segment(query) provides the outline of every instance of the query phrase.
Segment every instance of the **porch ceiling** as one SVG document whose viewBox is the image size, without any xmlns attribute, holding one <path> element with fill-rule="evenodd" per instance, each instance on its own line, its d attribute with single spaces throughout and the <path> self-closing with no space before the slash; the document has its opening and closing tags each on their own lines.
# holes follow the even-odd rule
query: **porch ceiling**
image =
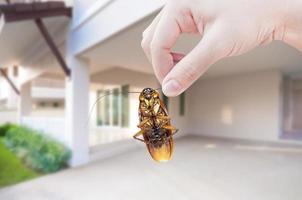
<svg viewBox="0 0 302 200">
<path fill-rule="evenodd" d="M 115 67 L 110 69 L 102 71 L 103 72 L 93 74 L 91 77 L 91 83 L 109 84 L 118 85 L 130 84 L 131 86 L 138 87 L 145 87 L 147 86 L 156 88 L 158 85 L 156 78 L 153 75 L 136 71 L 130 70 L 123 68 Z"/>
<path fill-rule="evenodd" d="M 148 25 L 154 16 L 152 16 L 145 19 L 103 42 L 83 53 L 83 56 L 89 59 L 92 66 L 91 67 L 92 72 L 104 70 L 116 66 L 147 73 L 153 73 L 152 67 L 144 55 L 140 46 L 141 36 L 143 31 Z M 251 71 L 277 68 L 286 73 L 293 73 L 302 69 L 302 54 L 295 49 L 280 42 L 275 42 L 267 46 L 258 48 L 246 54 L 240 56 L 224 59 L 217 63 L 208 71 L 204 77 L 208 77 L 226 75 Z M 189 52 L 195 44 L 199 41 L 200 37 L 185 35 L 179 39 L 175 48 L 176 51 L 181 52 Z"/>
<path fill-rule="evenodd" d="M 13 65 L 20 65 L 25 66 L 29 64 L 33 60 L 37 60 L 37 58 L 40 54 L 41 50 L 48 48 L 45 42 L 34 21 L 30 20 L 26 21 L 11 23 L 6 23 L 0 33 L 0 66 L 1 68 Z M 54 17 L 52 18 L 48 18 L 43 20 L 49 31 L 53 37 L 57 31 L 64 26 L 66 27 L 70 19 L 63 17 Z"/>
</svg>

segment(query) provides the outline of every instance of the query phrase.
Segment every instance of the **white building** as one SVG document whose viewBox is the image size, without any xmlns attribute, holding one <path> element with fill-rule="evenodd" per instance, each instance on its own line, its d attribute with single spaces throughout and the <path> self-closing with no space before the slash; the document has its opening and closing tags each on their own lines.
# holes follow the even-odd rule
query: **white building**
<svg viewBox="0 0 302 200">
<path fill-rule="evenodd" d="M 102 143 L 129 138 L 137 131 L 137 94 L 119 95 L 123 91 L 139 91 L 145 87 L 159 88 L 150 64 L 145 57 L 140 46 L 141 34 L 159 10 L 164 4 L 163 0 L 144 1 L 140 0 L 85 0 L 66 3 L 74 8 L 72 18 L 62 16 L 43 19 L 51 35 L 62 54 L 71 72 L 70 77 L 66 76 L 32 20 L 5 23 L 0 34 L 0 44 L 1 48 L 0 57 L 0 67 L 8 69 L 9 75 L 20 91 L 20 95 L 16 95 L 3 78 L 0 79 L 0 103 L 8 108 L 16 108 L 18 115 L 16 121 L 45 131 L 69 145 L 73 152 L 71 165 L 75 166 L 87 163 L 93 156 L 93 152 L 103 157 L 112 153 L 112 147 Z M 216 64 L 180 97 L 169 98 L 168 106 L 174 125 L 180 129 L 179 136 L 188 134 L 280 142 L 296 142 L 302 134 L 302 82 L 301 53 L 285 44 L 276 42 L 264 48 L 260 48 L 241 56 L 225 59 Z M 190 50 L 199 38 L 184 35 L 177 43 L 176 50 L 186 52 Z M 108 93 L 112 91 L 115 95 L 104 97 L 92 113 L 88 112 L 98 96 Z M 118 143 L 120 148 L 127 148 L 137 143 L 124 140 Z M 18 66 L 18 76 L 14 76 L 14 66 Z M 1 111 L 1 119 L 5 115 L 8 111 Z M 98 153 L 97 145 L 102 147 L 102 152 Z"/>
</svg>

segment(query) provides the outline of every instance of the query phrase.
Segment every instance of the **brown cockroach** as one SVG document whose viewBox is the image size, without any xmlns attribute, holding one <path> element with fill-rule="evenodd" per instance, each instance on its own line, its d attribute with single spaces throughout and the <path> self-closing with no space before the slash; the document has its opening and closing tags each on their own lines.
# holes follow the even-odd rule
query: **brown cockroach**
<svg viewBox="0 0 302 200">
<path fill-rule="evenodd" d="M 160 98 L 160 96 L 156 89 L 149 88 L 145 88 L 140 92 L 127 92 L 130 93 L 140 93 L 139 98 L 139 106 L 138 110 L 139 118 L 139 122 L 138 126 L 141 130 L 133 136 L 133 138 L 145 143 L 150 154 L 154 161 L 163 162 L 170 160 L 172 156 L 173 152 L 174 144 L 172 136 L 178 131 L 175 127 L 171 125 L 170 118 L 168 114 L 167 110 L 163 102 Z M 98 98 L 93 106 L 90 112 L 90 116 L 94 107 L 99 100 L 108 95 L 105 95 Z"/>
<path fill-rule="evenodd" d="M 152 158 L 156 161 L 160 162 L 164 162 L 170 160 L 173 153 L 174 144 L 172 136 L 179 130 L 171 125 L 170 118 L 168 114 L 167 110 L 157 91 L 151 88 L 146 88 L 140 93 L 139 100 L 139 122 L 140 122 L 138 126 L 141 130 L 133 136 L 136 139 L 141 141 L 145 143 L 150 154 Z M 142 138 L 138 137 L 142 136 Z"/>
</svg>

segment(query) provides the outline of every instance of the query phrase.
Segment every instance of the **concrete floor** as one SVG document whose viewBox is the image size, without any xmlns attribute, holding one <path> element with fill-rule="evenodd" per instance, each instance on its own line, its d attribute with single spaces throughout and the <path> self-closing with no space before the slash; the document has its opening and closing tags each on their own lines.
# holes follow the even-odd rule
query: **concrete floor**
<svg viewBox="0 0 302 200">
<path fill-rule="evenodd" d="M 150 199 L 159 200 L 167 200 L 171 199 L 190 200 L 263 200 L 302 200 L 302 146 L 269 145 L 254 143 L 250 143 L 193 137 L 186 137 L 176 141 L 174 159 L 166 164 L 158 164 L 152 161 L 144 148 L 139 148 L 135 151 L 128 152 L 112 158 L 92 163 L 83 167 L 67 170 L 14 186 L 0 190 L 0 200 L 98 200 L 102 199 L 107 200 L 116 199 L 121 200 L 146 200 Z"/>
</svg>

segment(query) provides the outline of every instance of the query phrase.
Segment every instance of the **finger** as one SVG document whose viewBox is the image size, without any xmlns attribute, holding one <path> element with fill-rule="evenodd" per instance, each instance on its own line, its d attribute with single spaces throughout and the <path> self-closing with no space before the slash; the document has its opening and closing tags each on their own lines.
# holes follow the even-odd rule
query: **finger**
<svg viewBox="0 0 302 200">
<path fill-rule="evenodd" d="M 185 90 L 195 81 L 203 74 L 206 72 L 210 65 L 211 65 L 223 57 L 223 46 L 217 44 L 217 40 L 221 39 L 220 32 L 215 30 L 207 33 L 195 48 L 178 63 L 172 69 L 167 75 L 163 81 L 163 92 L 168 96 L 176 96 L 180 94 Z"/>
<path fill-rule="evenodd" d="M 145 30 L 142 35 L 143 39 L 142 37 L 141 45 L 145 54 L 150 62 L 151 62 L 150 48 L 150 44 L 153 38 L 154 33 L 157 25 L 162 15 L 163 11 L 162 9 L 157 16 L 156 16 L 152 22 Z"/>
<path fill-rule="evenodd" d="M 175 18 L 169 15 L 165 14 L 166 15 L 163 15 L 159 22 L 157 26 L 154 34 L 153 39 L 150 45 L 151 49 L 151 59 L 155 74 L 159 81 L 162 82 L 163 79 L 166 75 L 172 68 L 174 64 L 173 57 L 171 53 L 171 49 L 175 43 L 181 32 L 181 31 Z"/>
</svg>

